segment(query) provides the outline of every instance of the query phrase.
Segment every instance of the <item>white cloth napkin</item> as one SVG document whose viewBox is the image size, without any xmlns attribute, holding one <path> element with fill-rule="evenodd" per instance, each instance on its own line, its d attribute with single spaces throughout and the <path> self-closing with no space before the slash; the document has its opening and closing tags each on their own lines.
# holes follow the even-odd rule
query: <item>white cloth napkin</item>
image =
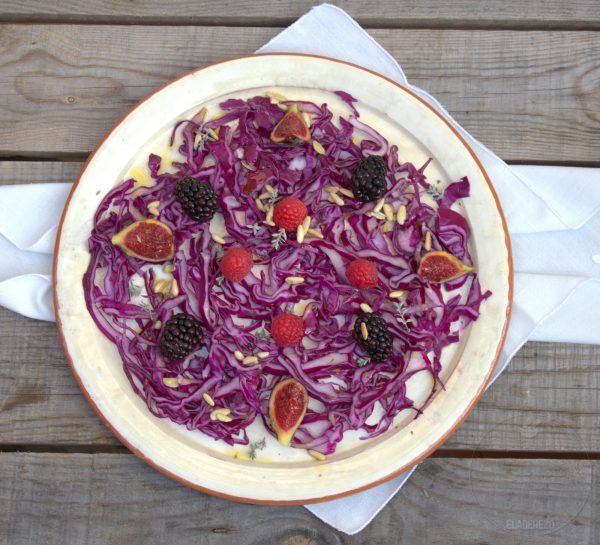
<svg viewBox="0 0 600 545">
<path fill-rule="evenodd" d="M 510 167 L 461 128 L 433 97 L 408 83 L 400 66 L 381 46 L 341 9 L 325 4 L 313 9 L 258 51 L 265 52 L 302 52 L 334 57 L 370 68 L 410 88 L 440 111 L 464 136 L 476 152 L 490 176 L 502 203 L 512 238 L 516 276 L 513 315 L 505 346 L 494 379 L 502 372 L 514 354 L 527 339 L 544 341 L 600 343 L 600 314 L 596 310 L 600 297 L 600 169 L 529 166 Z M 66 184 L 37 184 L 21 186 L 0 186 L 0 285 L 0 304 L 29 317 L 46 320 L 53 320 L 50 284 L 52 243 L 60 213 L 70 186 Z M 413 469 L 378 487 L 344 499 L 307 506 L 312 513 L 346 534 L 355 534 L 365 527 L 405 483 Z"/>
</svg>

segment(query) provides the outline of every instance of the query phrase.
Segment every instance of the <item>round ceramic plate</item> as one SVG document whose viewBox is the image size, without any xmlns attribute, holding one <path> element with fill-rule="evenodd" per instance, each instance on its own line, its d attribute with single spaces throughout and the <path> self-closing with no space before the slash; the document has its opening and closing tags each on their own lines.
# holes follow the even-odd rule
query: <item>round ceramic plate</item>
<svg viewBox="0 0 600 545">
<path fill-rule="evenodd" d="M 339 497 L 376 485 L 413 466 L 434 450 L 459 426 L 482 393 L 499 357 L 509 319 L 512 290 L 512 270 L 508 235 L 499 204 L 487 176 L 470 148 L 442 117 L 410 91 L 377 74 L 351 64 L 315 56 L 274 54 L 250 56 L 210 65 L 186 75 L 147 97 L 114 126 L 87 161 L 66 205 L 57 240 L 54 277 L 57 322 L 72 370 L 93 408 L 125 445 L 155 468 L 185 484 L 235 500 L 262 503 L 306 503 Z M 213 113 L 225 97 L 246 97 L 275 90 L 292 99 L 305 99 L 328 103 L 334 113 L 345 106 L 337 102 L 333 91 L 342 90 L 356 96 L 361 117 L 399 147 L 401 157 L 419 166 L 430 156 L 434 160 L 427 170 L 428 178 L 446 184 L 467 175 L 471 184 L 471 196 L 460 206 L 472 229 L 471 247 L 482 286 L 494 293 L 482 306 L 481 317 L 462 334 L 461 340 L 444 354 L 442 375 L 447 387 L 434 396 L 419 418 L 400 418 L 384 436 L 362 442 L 357 434 L 346 437 L 334 455 L 319 463 L 297 449 L 280 449 L 271 440 L 259 459 L 251 461 L 243 452 L 152 415 L 128 383 L 116 348 L 99 332 L 85 306 L 82 279 L 90 258 L 86 248 L 95 210 L 109 190 L 137 171 L 139 177 L 151 150 L 166 155 L 160 148 L 175 121 L 192 116 L 203 104 Z M 411 387 L 414 398 L 421 399 L 431 386 L 416 382 Z"/>
</svg>

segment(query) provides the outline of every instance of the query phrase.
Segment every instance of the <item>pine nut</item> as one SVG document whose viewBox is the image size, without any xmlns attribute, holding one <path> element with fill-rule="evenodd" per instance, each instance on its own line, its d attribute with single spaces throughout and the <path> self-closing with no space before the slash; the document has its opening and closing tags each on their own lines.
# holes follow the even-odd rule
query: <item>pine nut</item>
<svg viewBox="0 0 600 545">
<path fill-rule="evenodd" d="M 258 363 L 258 358 L 255 356 L 247 356 L 242 360 L 242 364 L 247 365 L 253 365 L 257 363 Z"/>
<path fill-rule="evenodd" d="M 175 271 L 176 269 L 176 267 L 172 264 L 168 264 L 163 267 L 163 271 L 166 273 L 171 273 Z"/>
<path fill-rule="evenodd" d="M 218 417 L 222 417 L 230 415 L 231 410 L 228 408 L 218 408 L 211 411 L 211 412 L 209 416 L 212 421 L 216 420 L 221 418 Z"/>
<path fill-rule="evenodd" d="M 257 353 L 258 358 L 263 359 L 268 358 L 269 356 L 269 352 L 263 351 Z"/>
<path fill-rule="evenodd" d="M 424 246 L 424 247 L 426 251 L 430 251 L 432 246 L 432 243 L 431 234 L 428 230 L 425 235 Z"/>
<path fill-rule="evenodd" d="M 216 242 L 220 244 L 226 244 L 226 240 L 222 237 L 218 235 L 214 234 L 212 234 L 212 238 L 214 242 Z"/>
<path fill-rule="evenodd" d="M 284 102 L 288 101 L 288 98 L 281 94 L 275 91 L 267 91 L 266 94 L 267 97 L 274 100 L 278 102 Z"/>
<path fill-rule="evenodd" d="M 234 357 L 239 361 L 243 361 L 244 357 L 243 353 L 241 351 L 237 350 L 234 353 Z"/>
<path fill-rule="evenodd" d="M 407 214 L 407 210 L 405 205 L 401 205 L 398 209 L 396 213 L 396 221 L 401 225 L 403 225 L 406 220 Z"/>
<path fill-rule="evenodd" d="M 302 228 L 305 233 L 307 232 L 310 226 L 311 219 L 311 215 L 307 215 L 302 224 Z"/>
<path fill-rule="evenodd" d="M 151 201 L 147 206 L 148 211 L 151 215 L 158 216 L 160 215 L 158 208 L 160 201 Z"/>
<path fill-rule="evenodd" d="M 267 208 L 265 221 L 267 222 L 271 222 L 273 221 L 274 207 L 270 206 Z"/>
<path fill-rule="evenodd" d="M 381 228 L 381 232 L 385 234 L 386 233 L 393 231 L 394 227 L 394 223 L 390 221 L 386 221 L 386 222 Z"/>
<path fill-rule="evenodd" d="M 368 330 L 366 325 L 363 321 L 361 324 L 361 333 L 364 340 L 367 340 L 368 338 Z"/>
<path fill-rule="evenodd" d="M 360 306 L 361 310 L 366 313 L 373 313 L 373 309 L 369 305 L 365 303 L 361 303 Z"/>
<path fill-rule="evenodd" d="M 268 193 L 273 193 L 274 191 L 273 185 L 267 184 L 264 186 Z"/>
<path fill-rule="evenodd" d="M 389 222 L 394 220 L 394 213 L 392 207 L 387 203 L 386 202 L 383 206 L 383 210 L 386 218 Z"/>
<path fill-rule="evenodd" d="M 329 186 L 325 187 L 325 189 L 326 192 L 331 194 L 332 193 L 337 193 L 339 190 L 339 188 L 334 186 Z"/>
<path fill-rule="evenodd" d="M 298 225 L 296 233 L 297 237 L 296 238 L 297 242 L 301 244 L 303 241 L 305 236 L 305 232 L 302 225 Z"/>
<path fill-rule="evenodd" d="M 243 165 L 242 166 L 248 170 L 253 172 L 257 170 L 255 165 L 252 164 L 247 162 L 247 161 L 242 160 L 239 162 Z"/>
<path fill-rule="evenodd" d="M 310 456 L 319 461 L 324 461 L 326 458 L 327 457 L 323 454 L 317 451 L 310 449 L 307 450 L 307 451 Z"/>
<path fill-rule="evenodd" d="M 352 191 L 346 188 L 342 188 L 342 187 L 337 191 L 343 195 L 350 198 L 354 198 L 354 195 Z"/>
<path fill-rule="evenodd" d="M 373 212 L 368 212 L 366 215 L 370 217 L 373 217 L 377 219 L 384 220 L 386 219 L 386 217 L 383 213 L 379 212 Z"/>
<path fill-rule="evenodd" d="M 160 293 L 164 294 L 167 288 L 167 286 L 171 283 L 167 280 L 163 279 L 155 279 L 153 283 L 153 291 L 156 293 Z"/>
<path fill-rule="evenodd" d="M 213 399 L 209 394 L 205 392 L 202 396 L 205 402 L 210 406 L 215 406 L 215 403 Z"/>
<path fill-rule="evenodd" d="M 164 385 L 170 388 L 177 388 L 179 385 L 177 378 L 173 377 L 164 377 L 162 380 Z"/>
<path fill-rule="evenodd" d="M 160 329 L 162 326 L 162 322 L 159 320 L 154 323 L 154 329 Z"/>
<path fill-rule="evenodd" d="M 176 279 L 173 279 L 171 282 L 169 291 L 170 291 L 171 296 L 176 297 L 178 296 L 180 292 L 178 283 Z"/>
<path fill-rule="evenodd" d="M 304 283 L 305 279 L 302 277 L 294 276 L 290 276 L 285 278 L 284 282 L 287 284 L 292 285 L 298 285 Z"/>
<path fill-rule="evenodd" d="M 394 299 L 400 298 L 406 295 L 406 291 L 402 290 L 397 290 L 390 292 L 388 297 Z"/>
<path fill-rule="evenodd" d="M 265 212 L 265 208 L 262 202 L 257 197 L 255 200 L 255 203 L 257 207 L 261 212 Z"/>
<path fill-rule="evenodd" d="M 311 228 L 307 230 L 307 234 L 313 237 L 320 239 L 324 239 L 324 238 L 323 234 L 319 231 Z"/>
<path fill-rule="evenodd" d="M 374 213 L 380 212 L 383 207 L 385 203 L 385 198 L 380 198 L 382 199 L 379 199 L 376 205 L 373 210 Z"/>
<path fill-rule="evenodd" d="M 313 140 L 312 142 L 312 146 L 315 152 L 320 155 L 325 155 L 326 151 L 325 149 L 319 141 Z"/>
<path fill-rule="evenodd" d="M 201 125 L 206 117 L 207 111 L 206 107 L 202 107 L 198 112 L 195 116 L 194 115 L 193 121 L 199 125 Z"/>
<path fill-rule="evenodd" d="M 217 132 L 211 128 L 210 128 L 206 130 L 208 137 L 215 141 L 219 139 L 219 136 Z"/>
<path fill-rule="evenodd" d="M 329 197 L 330 201 L 334 203 L 340 205 L 338 206 L 342 206 L 346 203 L 336 194 L 338 193 L 330 193 Z"/>
<path fill-rule="evenodd" d="M 232 420 L 233 419 L 229 416 L 222 414 L 218 414 L 216 418 L 218 421 L 225 422 L 231 422 Z"/>
</svg>

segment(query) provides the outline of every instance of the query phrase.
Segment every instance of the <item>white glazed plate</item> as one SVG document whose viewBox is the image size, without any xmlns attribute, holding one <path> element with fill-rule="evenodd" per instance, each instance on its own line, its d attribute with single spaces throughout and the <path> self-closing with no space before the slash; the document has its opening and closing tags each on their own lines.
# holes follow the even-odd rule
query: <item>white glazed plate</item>
<svg viewBox="0 0 600 545">
<path fill-rule="evenodd" d="M 306 55 L 274 54 L 239 58 L 203 67 L 165 86 L 138 104 L 103 139 L 84 167 L 65 207 L 55 253 L 55 296 L 57 321 L 67 356 L 75 376 L 95 411 L 126 446 L 156 469 L 190 486 L 235 500 L 258 503 L 307 503 L 340 497 L 380 483 L 415 465 L 439 446 L 460 425 L 482 393 L 499 356 L 509 320 L 512 295 L 512 264 L 505 222 L 491 184 L 472 150 L 439 114 L 410 91 L 377 74 L 357 66 L 327 58 Z M 291 98 L 327 102 L 334 113 L 343 108 L 331 93 L 342 89 L 357 98 L 362 120 L 378 129 L 390 142 L 398 145 L 400 156 L 418 166 L 431 156 L 434 160 L 427 170 L 428 178 L 448 183 L 468 175 L 472 195 L 464 201 L 460 212 L 468 218 L 472 232 L 471 246 L 482 287 L 494 293 L 482 306 L 480 318 L 464 332 L 459 343 L 445 353 L 442 375 L 447 388 L 437 393 L 418 419 L 403 418 L 383 436 L 365 442 L 350 436 L 325 462 L 319 462 L 294 449 L 280 449 L 272 439 L 260 459 L 252 462 L 240 451 L 164 419 L 155 418 L 128 384 L 117 349 L 99 332 L 86 308 L 81 280 L 89 262 L 87 244 L 96 208 L 107 193 L 147 160 L 149 151 L 158 151 L 175 121 L 192 116 L 204 104 L 213 109 L 227 96 L 247 97 L 274 89 Z M 424 384 L 414 384 L 416 397 Z"/>
</svg>

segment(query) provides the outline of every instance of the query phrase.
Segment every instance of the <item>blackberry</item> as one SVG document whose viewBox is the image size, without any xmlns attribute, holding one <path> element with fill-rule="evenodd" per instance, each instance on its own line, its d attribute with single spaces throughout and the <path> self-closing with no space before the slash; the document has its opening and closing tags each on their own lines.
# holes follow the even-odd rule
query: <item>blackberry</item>
<svg viewBox="0 0 600 545">
<path fill-rule="evenodd" d="M 371 357 L 372 361 L 384 362 L 388 360 L 392 353 L 392 338 L 386 323 L 380 315 L 376 314 L 366 314 L 356 319 L 354 327 L 354 335 L 358 342 L 362 347 Z M 366 341 L 363 337 L 362 324 L 366 326 L 368 334 Z"/>
<path fill-rule="evenodd" d="M 202 326 L 192 317 L 184 313 L 173 315 L 164 325 L 159 340 L 159 348 L 161 353 L 167 361 L 171 362 L 179 360 L 190 354 L 198 347 L 202 333 Z"/>
<path fill-rule="evenodd" d="M 370 155 L 360 161 L 353 172 L 351 183 L 353 193 L 356 198 L 364 202 L 373 201 L 380 198 L 384 193 L 387 187 L 387 170 L 386 165 L 382 157 L 377 155 Z"/>
<path fill-rule="evenodd" d="M 194 178 L 190 177 L 185 177 L 177 182 L 174 191 L 175 198 L 181 205 L 186 214 L 193 219 L 202 222 L 206 222 L 211 220 L 218 208 L 217 200 L 215 194 L 209 185 Z"/>
</svg>

